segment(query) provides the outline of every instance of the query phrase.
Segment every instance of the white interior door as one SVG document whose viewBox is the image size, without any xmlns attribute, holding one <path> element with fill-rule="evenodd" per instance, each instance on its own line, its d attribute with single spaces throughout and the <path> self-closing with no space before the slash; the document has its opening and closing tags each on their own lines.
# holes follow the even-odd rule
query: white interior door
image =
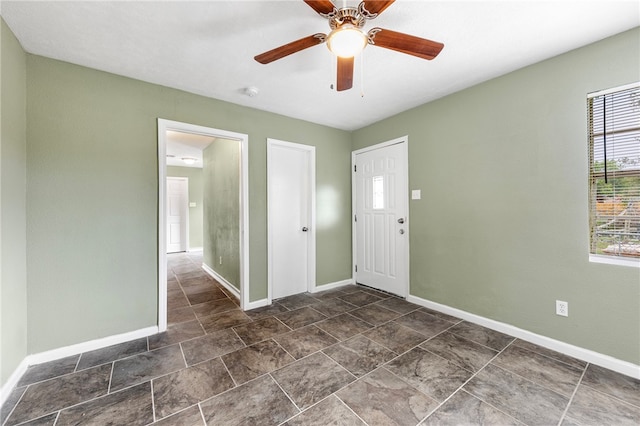
<svg viewBox="0 0 640 426">
<path fill-rule="evenodd" d="M 355 212 L 355 246 L 356 282 L 404 297 L 408 295 L 408 210 L 407 143 L 405 139 L 354 152 Z"/>
<path fill-rule="evenodd" d="M 315 254 L 314 203 L 315 181 L 315 148 L 310 146 L 290 143 L 268 139 L 268 259 L 270 298 L 279 298 L 308 291 L 315 283 Z"/>
<path fill-rule="evenodd" d="M 187 251 L 188 246 L 188 237 L 187 233 L 188 225 L 188 178 L 172 177 L 167 177 L 167 210 L 166 214 L 167 218 L 167 253 Z"/>
</svg>

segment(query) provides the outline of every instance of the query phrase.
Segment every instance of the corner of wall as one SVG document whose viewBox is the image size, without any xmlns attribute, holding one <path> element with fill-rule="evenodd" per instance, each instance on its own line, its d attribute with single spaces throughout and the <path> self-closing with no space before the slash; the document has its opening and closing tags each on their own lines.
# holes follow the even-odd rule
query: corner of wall
<svg viewBox="0 0 640 426">
<path fill-rule="evenodd" d="M 26 54 L 15 36 L 4 20 L 0 18 L 1 43 L 0 70 L 0 109 L 2 113 L 0 121 L 1 144 L 0 167 L 0 288 L 1 299 L 0 334 L 0 381 L 3 399 L 12 378 L 19 374 L 27 354 L 27 314 L 26 242 Z"/>
</svg>

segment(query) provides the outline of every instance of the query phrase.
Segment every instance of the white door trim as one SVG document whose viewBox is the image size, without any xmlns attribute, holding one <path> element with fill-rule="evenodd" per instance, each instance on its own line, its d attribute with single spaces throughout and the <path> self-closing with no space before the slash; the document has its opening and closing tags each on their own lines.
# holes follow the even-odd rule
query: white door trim
<svg viewBox="0 0 640 426">
<path fill-rule="evenodd" d="M 157 122 L 158 134 L 158 174 L 159 178 L 158 197 L 158 324 L 159 332 L 165 331 L 167 327 L 167 302 L 166 239 L 166 222 L 165 197 L 167 172 L 166 167 L 166 132 L 170 130 L 235 140 L 239 141 L 241 158 L 240 171 L 240 194 L 239 198 L 240 208 L 240 243 L 240 306 L 242 310 L 249 305 L 249 205 L 248 188 L 249 184 L 248 173 L 248 135 L 244 134 L 158 118 Z"/>
<path fill-rule="evenodd" d="M 314 292 L 316 285 L 316 192 L 315 147 L 313 146 L 283 141 L 270 138 L 267 138 L 267 180 L 269 179 L 271 167 L 271 148 L 275 146 L 285 147 L 304 151 L 309 154 L 309 159 L 310 209 L 310 219 L 308 245 L 308 258 L 307 291 Z M 272 252 L 269 235 L 273 235 L 272 222 L 268 216 L 268 268 L 268 289 L 267 300 L 270 305 L 272 301 Z M 267 211 L 269 210 L 268 203 L 270 198 L 269 189 L 269 185 L 267 185 Z"/>
<path fill-rule="evenodd" d="M 404 267 L 406 268 L 406 284 L 405 293 L 409 298 L 410 294 L 410 246 L 409 242 L 410 232 L 410 226 L 408 196 L 409 178 L 408 149 L 408 134 L 401 137 L 357 150 L 352 151 L 351 160 L 352 186 L 352 213 L 351 217 L 352 223 L 352 281 L 357 284 L 356 279 L 356 268 L 358 251 L 357 242 L 357 231 L 354 220 L 356 213 L 357 187 L 355 167 L 356 163 L 356 155 L 398 144 L 402 144 L 405 154 L 404 156 L 406 160 L 405 169 L 407 174 L 406 178 L 407 186 L 407 193 L 404 194 L 407 199 L 406 219 L 405 226 L 407 230 L 407 238 L 404 239 L 405 245 L 406 258 Z"/>
</svg>

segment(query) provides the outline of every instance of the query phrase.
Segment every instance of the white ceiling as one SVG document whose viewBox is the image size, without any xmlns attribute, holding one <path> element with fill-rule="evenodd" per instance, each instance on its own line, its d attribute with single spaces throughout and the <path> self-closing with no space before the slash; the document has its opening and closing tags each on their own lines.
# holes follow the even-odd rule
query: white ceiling
<svg viewBox="0 0 640 426">
<path fill-rule="evenodd" d="M 190 167 L 199 168 L 203 168 L 203 150 L 213 142 L 215 138 L 203 135 L 171 131 L 167 131 L 166 138 L 166 165 L 171 166 Z M 193 164 L 188 164 L 184 162 L 185 157 L 196 160 Z"/>
<path fill-rule="evenodd" d="M 363 64 L 357 57 L 353 90 L 338 92 L 329 89 L 335 78 L 335 61 L 325 46 L 319 45 L 264 66 L 253 60 L 254 55 L 317 32 L 329 33 L 328 23 L 301 0 L 277 1 L 96 1 L 4 1 L 0 3 L 3 17 L 28 52 L 183 90 L 190 92 L 346 130 L 354 130 L 419 105 L 484 81 L 640 25 L 640 2 L 636 0 L 474 1 L 418 1 L 398 0 L 376 19 L 366 23 L 365 30 L 377 26 L 442 42 L 446 45 L 438 57 L 431 62 L 373 46 L 364 49 Z M 248 97 L 243 90 L 253 86 L 260 90 L 256 97 Z M 341 7 L 344 0 L 333 0 Z M 349 0 L 347 5 L 354 6 L 358 3 Z"/>
</svg>

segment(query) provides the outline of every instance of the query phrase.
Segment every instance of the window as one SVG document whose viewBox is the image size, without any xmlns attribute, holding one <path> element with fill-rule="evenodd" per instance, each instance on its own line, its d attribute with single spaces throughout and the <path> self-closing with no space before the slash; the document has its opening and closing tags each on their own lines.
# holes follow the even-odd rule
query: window
<svg viewBox="0 0 640 426">
<path fill-rule="evenodd" d="M 374 176 L 372 180 L 373 186 L 372 184 L 373 190 L 373 209 L 375 210 L 380 209 L 384 209 L 384 176 Z"/>
<path fill-rule="evenodd" d="M 640 82 L 625 86 L 588 95 L 589 154 L 590 208 L 590 254 L 640 259 Z"/>
</svg>

